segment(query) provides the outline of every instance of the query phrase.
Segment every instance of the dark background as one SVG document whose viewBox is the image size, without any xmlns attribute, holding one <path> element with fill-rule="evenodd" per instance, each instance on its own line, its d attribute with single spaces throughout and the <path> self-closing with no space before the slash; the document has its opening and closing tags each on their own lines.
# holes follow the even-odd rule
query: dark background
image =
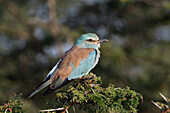
<svg viewBox="0 0 170 113">
<path fill-rule="evenodd" d="M 160 92 L 166 96 L 170 96 L 170 16 L 170 1 L 166 0 L 0 0 L 0 103 L 2 104 L 11 97 L 14 92 L 23 94 L 22 99 L 25 111 L 29 113 L 36 112 L 40 109 L 48 108 L 47 104 L 51 102 L 55 101 L 55 92 L 45 98 L 41 96 L 42 92 L 40 92 L 29 100 L 27 97 L 36 86 L 41 82 L 63 54 L 67 50 L 73 45 L 75 41 L 81 34 L 90 32 L 95 33 L 101 38 L 106 38 L 111 41 L 101 46 L 101 56 L 99 64 L 91 71 L 101 77 L 103 82 L 104 87 L 111 83 L 115 85 L 115 87 L 123 87 L 130 86 L 132 90 L 134 90 L 140 93 L 144 96 L 144 102 L 139 107 L 139 112 L 144 113 L 148 113 L 152 112 L 157 113 L 161 111 L 149 101 L 154 100 L 162 101 L 163 100 L 158 93 Z"/>
</svg>

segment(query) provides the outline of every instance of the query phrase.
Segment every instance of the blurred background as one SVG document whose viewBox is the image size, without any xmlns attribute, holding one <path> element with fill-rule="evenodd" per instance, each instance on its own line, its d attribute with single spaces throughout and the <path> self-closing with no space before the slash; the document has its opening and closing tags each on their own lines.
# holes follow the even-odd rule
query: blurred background
<svg viewBox="0 0 170 113">
<path fill-rule="evenodd" d="M 134 90 L 140 93 L 144 96 L 144 101 L 138 108 L 140 113 L 148 113 L 152 112 L 157 113 L 161 111 L 150 102 L 152 100 L 163 100 L 158 93 L 160 92 L 170 98 L 170 0 L 78 0 L 0 0 L 0 105 L 11 97 L 14 92 L 23 94 L 22 99 L 26 113 L 32 113 L 36 112 L 40 109 L 48 108 L 46 105 L 55 100 L 55 93 L 45 97 L 40 96 L 44 90 L 33 97 L 34 98 L 28 99 L 27 97 L 36 86 L 41 82 L 63 54 L 67 50 L 73 45 L 75 41 L 81 34 L 90 32 L 95 33 L 101 38 L 106 38 L 110 40 L 110 42 L 103 44 L 100 49 L 102 53 L 99 64 L 91 71 L 101 77 L 103 82 L 104 87 L 111 83 L 115 85 L 115 87 L 123 87 L 130 86 L 132 90 Z"/>
</svg>

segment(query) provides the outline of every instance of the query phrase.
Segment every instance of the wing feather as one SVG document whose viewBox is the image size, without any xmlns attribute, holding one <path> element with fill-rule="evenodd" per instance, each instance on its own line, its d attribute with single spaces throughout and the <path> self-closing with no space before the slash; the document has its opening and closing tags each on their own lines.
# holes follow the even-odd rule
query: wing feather
<svg viewBox="0 0 170 113">
<path fill-rule="evenodd" d="M 54 84 L 59 84 L 55 81 L 58 81 L 58 77 L 62 79 L 63 80 L 67 79 L 69 80 L 74 79 L 80 77 L 84 75 L 84 73 L 88 72 L 91 67 L 93 67 L 95 60 L 97 54 L 95 49 L 89 48 L 83 48 L 78 46 L 74 46 L 74 47 L 70 49 L 70 50 L 65 53 L 62 59 L 62 60 L 58 66 L 57 71 L 56 71 L 51 79 L 53 79 L 53 81 L 51 85 L 49 86 L 52 88 L 56 88 L 59 86 Z"/>
<path fill-rule="evenodd" d="M 46 78 L 37 88 L 30 96 L 30 97 L 32 96 L 39 91 L 50 84 L 50 88 L 43 94 L 45 95 L 61 87 L 70 81 L 77 78 L 85 75 L 88 74 L 91 69 L 97 64 L 100 54 L 99 50 L 94 49 L 90 48 L 84 48 L 77 46 L 73 46 L 70 50 L 65 53 L 64 55 L 54 67 L 48 74 Z"/>
</svg>

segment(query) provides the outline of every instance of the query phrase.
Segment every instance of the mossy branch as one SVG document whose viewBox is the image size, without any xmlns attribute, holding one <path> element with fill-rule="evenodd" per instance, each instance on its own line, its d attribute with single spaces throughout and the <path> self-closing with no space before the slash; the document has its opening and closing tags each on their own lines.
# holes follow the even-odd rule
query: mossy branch
<svg viewBox="0 0 170 113">
<path fill-rule="evenodd" d="M 79 105 L 79 109 L 82 109 L 89 112 L 90 113 L 117 112 L 125 113 L 128 112 L 137 112 L 137 107 L 139 103 L 140 100 L 144 100 L 143 99 L 142 95 L 134 91 L 130 90 L 130 88 L 129 87 L 123 88 L 115 88 L 113 84 L 111 84 L 106 88 L 101 87 L 102 82 L 100 77 L 97 77 L 95 74 L 91 73 L 90 74 L 80 79 L 74 81 L 74 85 L 70 86 L 68 90 L 66 91 L 61 90 L 61 89 L 57 91 L 56 96 L 56 102 L 55 107 L 58 108 L 62 108 L 62 112 L 67 112 L 68 108 L 75 105 Z M 44 110 L 47 111 L 55 111 L 58 113 L 59 111 L 59 109 L 51 109 L 49 110 Z M 44 112 L 42 109 L 40 112 Z"/>
<path fill-rule="evenodd" d="M 61 89 L 58 90 L 56 94 L 56 99 L 54 109 L 45 110 L 41 110 L 38 112 L 44 112 L 63 113 L 67 113 L 69 108 L 73 107 L 75 112 L 74 104 L 75 105 L 79 105 L 79 109 L 81 109 L 89 112 L 90 113 L 102 113 L 107 112 L 105 113 L 111 112 L 109 113 L 117 112 L 126 113 L 133 112 L 137 112 L 137 106 L 139 105 L 139 101 L 144 99 L 143 98 L 141 94 L 131 90 L 130 89 L 129 87 L 123 88 L 115 88 L 113 84 L 111 84 L 107 87 L 106 88 L 102 87 L 101 86 L 102 83 L 101 78 L 92 73 L 90 73 L 90 74 L 86 76 L 79 79 L 75 80 L 73 85 L 69 87 L 69 89 L 65 91 Z M 14 97 L 7 101 L 4 105 L 0 106 L 0 112 L 25 113 L 24 112 L 22 108 L 21 95 L 22 94 L 14 94 Z"/>
</svg>

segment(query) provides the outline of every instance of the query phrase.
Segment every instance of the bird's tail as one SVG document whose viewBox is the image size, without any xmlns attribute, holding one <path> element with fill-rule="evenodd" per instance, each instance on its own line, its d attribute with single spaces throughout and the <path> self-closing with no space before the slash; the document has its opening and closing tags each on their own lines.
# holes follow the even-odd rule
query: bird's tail
<svg viewBox="0 0 170 113">
<path fill-rule="evenodd" d="M 43 96 L 45 96 L 54 91 L 62 87 L 72 81 L 74 80 L 68 80 L 68 78 L 66 78 L 63 82 L 54 89 L 52 89 L 49 87 L 43 94 Z"/>
<path fill-rule="evenodd" d="M 44 88 L 50 84 L 52 83 L 50 82 L 52 81 L 48 80 L 43 82 L 30 94 L 28 98 L 32 97 L 32 96 Z"/>
</svg>

